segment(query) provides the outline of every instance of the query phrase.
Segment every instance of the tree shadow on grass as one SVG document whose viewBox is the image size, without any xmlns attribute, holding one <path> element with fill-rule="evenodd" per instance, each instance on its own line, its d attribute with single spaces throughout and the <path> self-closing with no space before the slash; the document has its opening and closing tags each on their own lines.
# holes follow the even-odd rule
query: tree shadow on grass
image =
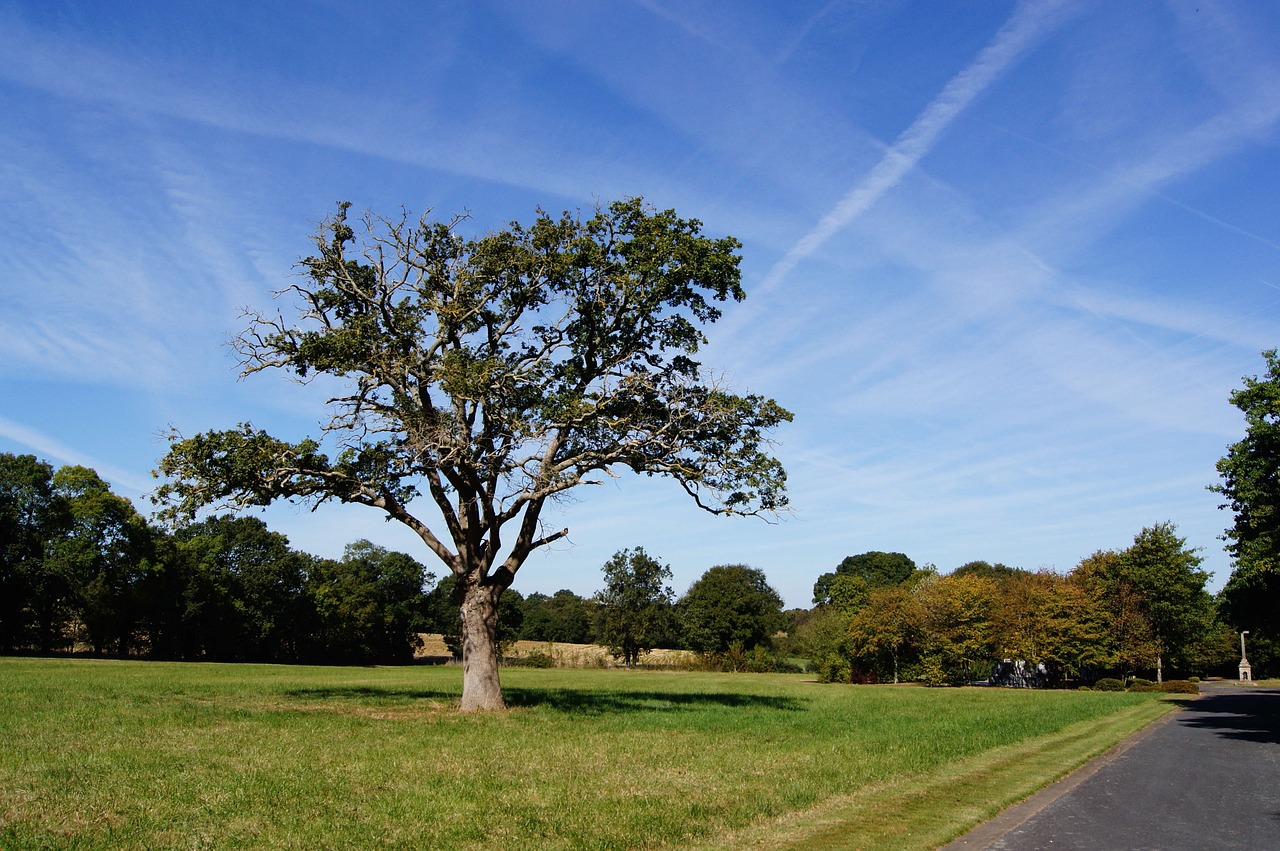
<svg viewBox="0 0 1280 851">
<path fill-rule="evenodd" d="M 1182 724 L 1192 727 L 1212 730 L 1225 738 L 1264 743 L 1280 743 L 1280 690 L 1239 688 L 1215 690 L 1188 704 L 1179 720 Z"/>
<path fill-rule="evenodd" d="M 543 708 L 568 714 L 589 715 L 630 712 L 678 712 L 710 707 L 733 709 L 767 709 L 792 712 L 804 710 L 808 702 L 795 697 L 736 693 L 700 693 L 637 691 L 606 691 L 553 688 L 503 687 L 505 703 L 512 708 Z M 423 700 L 453 702 L 460 698 L 456 691 L 385 688 L 366 686 L 334 686 L 328 687 L 292 689 L 283 692 L 287 697 L 305 701 L 366 702 L 381 704 Z"/>
<path fill-rule="evenodd" d="M 802 711 L 808 702 L 794 697 L 737 693 L 701 693 L 634 691 L 605 691 L 547 688 L 506 687 L 503 691 L 507 704 L 512 707 L 545 707 L 561 712 L 577 714 L 600 714 L 614 712 L 675 712 L 710 707 L 733 709 L 761 708 L 782 711 Z"/>
<path fill-rule="evenodd" d="M 435 700 L 440 701 L 457 700 L 460 695 L 456 692 L 389 688 L 366 686 L 332 686 L 323 687 L 287 689 L 283 692 L 286 697 L 305 700 L 366 701 L 385 703 L 391 702 L 400 703 L 410 700 Z"/>
</svg>

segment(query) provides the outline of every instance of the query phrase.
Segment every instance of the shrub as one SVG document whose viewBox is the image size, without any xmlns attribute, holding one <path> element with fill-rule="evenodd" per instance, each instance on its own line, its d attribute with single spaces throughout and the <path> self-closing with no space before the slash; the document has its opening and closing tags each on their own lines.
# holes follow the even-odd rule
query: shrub
<svg viewBox="0 0 1280 851">
<path fill-rule="evenodd" d="M 1124 691 L 1124 684 L 1121 680 L 1114 678 L 1101 678 L 1094 685 L 1094 689 L 1100 691 Z"/>
<path fill-rule="evenodd" d="M 1145 686 L 1156 685 L 1153 681 L 1142 678 L 1134 677 L 1128 680 L 1129 686 L 1138 685 Z"/>
<path fill-rule="evenodd" d="M 1160 687 L 1155 684 L 1143 681 L 1133 682 L 1126 691 L 1137 693 L 1150 692 L 1157 692 L 1161 691 Z"/>
<path fill-rule="evenodd" d="M 1197 676 L 1190 676 L 1187 681 L 1191 683 L 1198 683 L 1202 680 Z"/>
<path fill-rule="evenodd" d="M 829 654 L 811 660 L 812 664 L 820 682 L 827 683 L 849 683 L 851 679 L 851 665 L 848 659 L 837 654 Z"/>
<path fill-rule="evenodd" d="M 1199 694 L 1199 689 L 1195 677 L 1190 680 L 1172 680 L 1164 682 L 1158 689 L 1163 693 L 1186 694 Z"/>
<path fill-rule="evenodd" d="M 939 658 L 935 656 L 929 656 L 923 661 L 921 679 L 926 686 L 939 687 L 950 685 L 951 681 L 943 667 Z"/>
<path fill-rule="evenodd" d="M 543 651 L 534 651 L 523 656 L 515 657 L 507 657 L 504 661 L 505 665 L 511 667 L 542 668 L 553 668 L 557 665 L 555 658 Z"/>
<path fill-rule="evenodd" d="M 706 668 L 714 671 L 764 673 L 802 673 L 801 667 L 789 661 L 779 653 L 763 646 L 757 646 L 749 650 L 744 650 L 741 644 L 736 642 L 724 653 L 704 654 Z"/>
</svg>

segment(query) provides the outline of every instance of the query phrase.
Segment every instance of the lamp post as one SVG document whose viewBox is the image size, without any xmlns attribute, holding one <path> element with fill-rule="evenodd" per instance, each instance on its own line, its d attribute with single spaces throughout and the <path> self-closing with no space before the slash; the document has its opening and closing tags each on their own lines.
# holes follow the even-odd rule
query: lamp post
<svg viewBox="0 0 1280 851">
<path fill-rule="evenodd" d="M 1239 666 L 1239 679 L 1242 681 L 1252 681 L 1251 670 L 1251 666 L 1247 659 L 1245 648 L 1245 636 L 1250 632 L 1246 630 L 1240 632 L 1241 644 L 1241 660 Z"/>
</svg>

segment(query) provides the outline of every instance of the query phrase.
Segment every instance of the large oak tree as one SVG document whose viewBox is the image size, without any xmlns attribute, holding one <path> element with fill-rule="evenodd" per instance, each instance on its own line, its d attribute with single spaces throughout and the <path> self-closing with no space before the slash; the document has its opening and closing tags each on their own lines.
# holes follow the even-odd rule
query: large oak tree
<svg viewBox="0 0 1280 851">
<path fill-rule="evenodd" d="M 742 299 L 737 240 L 703 236 L 700 222 L 629 199 L 596 209 L 588 218 L 539 212 L 534 222 L 471 238 L 461 234 L 461 218 L 447 222 L 366 216 L 353 228 L 346 203 L 320 225 L 302 280 L 280 292 L 295 299 L 296 314 L 252 314 L 249 328 L 234 341 L 244 375 L 277 368 L 303 381 L 321 373 L 346 379 L 350 391 L 332 400 L 321 438 L 287 441 L 248 424 L 186 438 L 175 433 L 158 472 L 169 478 L 156 492 L 171 517 L 189 517 L 206 506 L 257 507 L 279 499 L 364 504 L 411 528 L 452 572 L 463 629 L 463 710 L 502 708 L 494 631 L 498 600 L 530 553 L 568 534 L 542 525 L 545 505 L 567 491 L 623 469 L 673 478 L 702 509 L 719 514 L 770 514 L 786 507 L 785 470 L 770 454 L 769 432 L 792 415 L 769 398 L 729 393 L 694 360 L 707 325 L 721 316 L 716 302 Z M 439 522 L 413 503 L 421 495 L 429 501 Z"/>
</svg>

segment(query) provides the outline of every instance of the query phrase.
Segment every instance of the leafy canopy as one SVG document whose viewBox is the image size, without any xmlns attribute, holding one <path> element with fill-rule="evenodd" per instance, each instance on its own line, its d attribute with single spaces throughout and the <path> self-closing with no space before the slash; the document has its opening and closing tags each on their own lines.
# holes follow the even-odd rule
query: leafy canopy
<svg viewBox="0 0 1280 851">
<path fill-rule="evenodd" d="M 605 588 L 595 596 L 598 604 L 597 626 L 600 640 L 629 667 L 635 664 L 641 654 L 650 650 L 666 637 L 671 629 L 672 590 L 667 584 L 673 576 L 670 568 L 646 553 L 641 546 L 633 550 L 626 549 L 616 552 L 603 566 Z"/>
<path fill-rule="evenodd" d="M 744 565 L 723 565 L 710 568 L 693 584 L 678 603 L 679 615 L 689 648 L 706 653 L 724 653 L 737 644 L 747 651 L 758 646 L 768 646 L 774 633 L 784 628 L 783 602 L 777 591 L 770 586 L 763 571 Z"/>
<path fill-rule="evenodd" d="M 871 551 L 846 557 L 837 567 L 835 571 L 822 574 L 814 584 L 814 605 L 838 604 L 842 596 L 847 599 L 854 588 L 860 589 L 861 600 L 858 605 L 865 601 L 865 595 L 875 588 L 886 587 L 904 582 L 911 577 L 916 568 L 914 561 L 904 554 L 878 551 Z M 845 582 L 842 590 L 837 579 L 848 576 L 854 583 Z M 856 605 L 849 610 L 856 610 Z"/>
<path fill-rule="evenodd" d="M 742 299 L 737 240 L 702 236 L 700 222 L 647 208 L 639 198 L 596 209 L 591 217 L 537 215 L 535 222 L 471 238 L 461 234 L 462 219 L 443 222 L 367 216 L 358 224 L 349 223 L 347 203 L 322 223 L 300 282 L 282 291 L 298 300 L 298 316 L 252 314 L 250 327 L 235 342 L 244 375 L 277 368 L 304 382 L 321 373 L 344 379 L 349 391 L 330 400 L 330 419 L 321 427 L 337 445 L 336 454 L 315 438 L 290 443 L 249 425 L 185 438 L 175 433 L 158 471 L 169 478 L 156 492 L 170 517 L 187 517 L 208 504 L 242 508 L 289 497 L 315 504 L 330 500 L 370 505 L 414 529 L 455 574 L 488 573 L 504 545 L 510 553 L 496 568 L 497 582 L 506 585 L 530 551 L 568 533 L 542 531 L 539 514 L 547 500 L 620 469 L 674 478 L 701 507 L 714 513 L 770 515 L 786 508 L 785 471 L 769 453 L 769 431 L 792 416 L 770 398 L 729 393 L 693 359 L 705 338 L 701 327 L 721 316 L 716 302 Z M 448 536 L 437 534 L 406 508 L 419 495 L 428 495 L 442 515 Z M 519 519 L 514 542 L 501 540 L 504 524 Z"/>
<path fill-rule="evenodd" d="M 1237 628 L 1255 631 L 1250 641 L 1270 647 L 1280 636 L 1280 356 L 1275 349 L 1263 353 L 1268 369 L 1265 375 L 1244 379 L 1244 387 L 1231 393 L 1231 401 L 1246 417 L 1246 434 L 1242 440 L 1229 446 L 1226 455 L 1216 464 L 1223 483 L 1209 488 L 1227 498 L 1222 508 L 1230 508 L 1235 518 L 1232 527 L 1226 530 L 1227 548 L 1236 559 L 1232 573 L 1221 594 L 1224 613 Z"/>
</svg>

